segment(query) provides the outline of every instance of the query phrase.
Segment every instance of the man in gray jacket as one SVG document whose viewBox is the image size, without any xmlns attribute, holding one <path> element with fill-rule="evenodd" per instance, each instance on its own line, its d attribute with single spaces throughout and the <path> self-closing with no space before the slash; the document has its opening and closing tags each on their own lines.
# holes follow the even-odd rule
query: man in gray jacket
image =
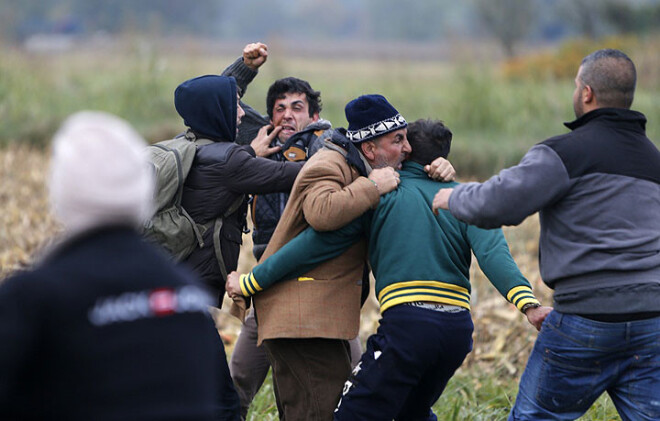
<svg viewBox="0 0 660 421">
<path fill-rule="evenodd" d="M 521 380 L 518 396 L 510 415 L 509 420 L 565 420 L 579 418 L 603 392 L 607 391 L 623 420 L 660 420 L 660 264 L 660 150 L 645 136 L 645 115 L 631 110 L 636 82 L 635 65 L 625 54 L 617 50 L 598 50 L 584 58 L 577 73 L 573 102 L 576 120 L 565 125 L 573 132 L 551 138 L 532 147 L 518 165 L 505 170 L 484 183 L 467 183 L 452 189 L 441 189 L 434 199 L 433 208 L 448 209 L 457 218 L 485 228 L 519 224 L 527 216 L 539 211 L 541 227 L 539 254 L 541 274 L 545 283 L 554 290 L 554 310 L 545 320 Z"/>
</svg>

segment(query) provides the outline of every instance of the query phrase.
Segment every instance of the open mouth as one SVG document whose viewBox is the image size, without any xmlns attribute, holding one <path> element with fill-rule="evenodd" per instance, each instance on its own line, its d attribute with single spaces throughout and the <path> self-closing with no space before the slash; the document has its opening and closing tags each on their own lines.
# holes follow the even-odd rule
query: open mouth
<svg viewBox="0 0 660 421">
<path fill-rule="evenodd" d="M 297 131 L 296 128 L 290 125 L 283 125 L 280 134 L 288 135 L 289 136 L 293 134 Z"/>
</svg>

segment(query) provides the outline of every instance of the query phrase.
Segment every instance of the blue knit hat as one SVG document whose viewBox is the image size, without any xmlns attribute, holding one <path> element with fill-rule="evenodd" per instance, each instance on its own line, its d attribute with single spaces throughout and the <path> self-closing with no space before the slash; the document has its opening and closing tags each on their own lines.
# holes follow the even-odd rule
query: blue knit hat
<svg viewBox="0 0 660 421">
<path fill-rule="evenodd" d="M 407 127 L 407 122 L 391 104 L 381 95 L 363 95 L 349 102 L 345 108 L 345 114 L 349 125 L 345 136 L 354 143 L 361 143 L 383 135 L 387 133 Z"/>
</svg>

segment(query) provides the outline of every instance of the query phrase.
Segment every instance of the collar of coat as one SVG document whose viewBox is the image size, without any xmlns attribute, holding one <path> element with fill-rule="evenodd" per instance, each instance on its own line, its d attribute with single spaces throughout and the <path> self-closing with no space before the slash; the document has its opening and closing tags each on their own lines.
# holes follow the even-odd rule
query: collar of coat
<svg viewBox="0 0 660 421">
<path fill-rule="evenodd" d="M 336 151 L 342 154 L 345 158 L 348 164 L 356 168 L 358 172 L 361 176 L 367 177 L 372 169 L 360 151 L 346 136 L 346 130 L 343 128 L 337 128 L 334 132 L 330 139 L 325 140 L 325 147 Z"/>
</svg>

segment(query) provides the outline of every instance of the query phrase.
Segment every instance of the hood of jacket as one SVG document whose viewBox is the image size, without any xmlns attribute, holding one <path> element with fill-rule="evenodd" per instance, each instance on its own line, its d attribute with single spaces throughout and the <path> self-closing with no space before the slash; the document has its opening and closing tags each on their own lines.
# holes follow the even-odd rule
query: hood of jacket
<svg viewBox="0 0 660 421">
<path fill-rule="evenodd" d="M 236 80 L 232 77 L 209 75 L 205 75 L 185 81 L 176 88 L 174 95 L 175 109 L 184 120 L 184 124 L 200 137 L 204 137 L 216 141 L 234 141 L 236 137 L 237 99 Z"/>
</svg>

